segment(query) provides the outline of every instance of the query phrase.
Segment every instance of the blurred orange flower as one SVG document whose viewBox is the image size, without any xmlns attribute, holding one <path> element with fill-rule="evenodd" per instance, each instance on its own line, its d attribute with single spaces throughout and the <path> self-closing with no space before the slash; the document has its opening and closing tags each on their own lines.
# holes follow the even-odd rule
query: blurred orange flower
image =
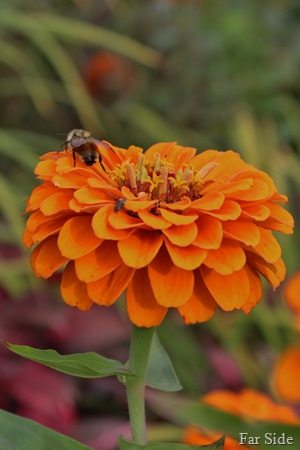
<svg viewBox="0 0 300 450">
<path fill-rule="evenodd" d="M 299 382 L 300 378 L 300 345 L 296 345 L 287 348 L 282 352 L 277 361 L 274 368 L 272 375 L 272 386 L 276 395 L 282 400 L 289 402 L 300 403 L 300 386 Z"/>
<path fill-rule="evenodd" d="M 208 150 L 197 155 L 194 148 L 180 146 L 175 143 L 157 143 L 143 153 L 141 148 L 131 146 L 127 150 L 108 144 L 98 143 L 107 173 L 97 164 L 87 166 L 78 160 L 75 168 L 70 152 L 51 152 L 43 155 L 35 170 L 37 176 L 44 182 L 34 189 L 28 201 L 27 212 L 31 213 L 23 237 L 26 246 L 37 244 L 31 255 L 31 264 L 36 275 L 47 278 L 64 265 L 60 291 L 66 303 L 84 310 L 89 309 L 93 303 L 108 306 L 115 302 L 122 292 L 127 289 L 127 308 L 131 321 L 139 326 L 149 327 L 159 325 L 170 307 L 177 309 L 187 324 L 209 320 L 218 306 L 227 311 L 242 309 L 246 314 L 260 301 L 262 294 L 261 273 L 275 289 L 285 277 L 285 267 L 281 257 L 281 249 L 271 230 L 291 234 L 293 229 L 293 218 L 277 203 L 285 203 L 288 198 L 279 194 L 271 178 L 265 173 L 244 162 L 236 152 Z"/>
<path fill-rule="evenodd" d="M 300 317 L 300 300 L 299 302 L 300 294 L 300 271 L 298 271 L 287 281 L 284 287 L 283 293 L 285 301 L 295 315 Z"/>
<path fill-rule="evenodd" d="M 221 410 L 235 415 L 246 421 L 257 422 L 271 422 L 291 424 L 295 425 L 300 424 L 300 420 L 292 408 L 277 404 L 267 395 L 250 389 L 244 389 L 240 392 L 236 393 L 224 390 L 214 391 L 201 398 L 203 402 L 208 404 Z M 215 441 L 221 437 L 222 433 L 213 432 L 206 430 L 201 430 L 195 427 L 189 427 L 185 430 L 183 442 L 189 444 L 207 444 Z M 241 444 L 237 441 L 226 435 L 224 450 L 231 450 L 241 448 Z M 242 445 L 246 449 L 250 447 Z"/>
<path fill-rule="evenodd" d="M 91 57 L 87 63 L 83 75 L 84 79 L 89 92 L 94 96 L 100 98 L 101 100 L 114 98 L 119 97 L 129 90 L 133 88 L 137 81 L 136 74 L 131 63 L 121 56 L 108 52 L 98 52 Z"/>
</svg>

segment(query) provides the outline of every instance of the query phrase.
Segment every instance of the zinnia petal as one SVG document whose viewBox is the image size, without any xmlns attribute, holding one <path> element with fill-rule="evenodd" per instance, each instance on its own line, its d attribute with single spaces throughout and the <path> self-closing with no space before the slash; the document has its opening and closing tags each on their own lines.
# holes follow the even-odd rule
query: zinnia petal
<svg viewBox="0 0 300 450">
<path fill-rule="evenodd" d="M 157 302 L 162 306 L 169 307 L 177 307 L 183 305 L 192 295 L 194 284 L 194 275 L 192 271 L 185 270 L 175 266 L 172 262 L 165 248 L 163 246 L 155 259 L 148 265 L 148 273 L 152 289 Z"/>
<path fill-rule="evenodd" d="M 122 260 L 119 254 L 116 241 L 106 241 L 102 242 L 102 244 L 93 251 L 75 260 L 75 268 L 78 279 L 86 283 L 96 281 L 104 277 L 113 271 L 121 264 Z"/>
<path fill-rule="evenodd" d="M 192 224 L 178 226 L 174 225 L 171 227 L 167 229 L 162 229 L 163 232 L 173 244 L 183 247 L 188 246 L 194 242 L 197 236 L 197 231 L 198 233 L 197 227 L 195 223 L 190 223 Z"/>
<path fill-rule="evenodd" d="M 195 280 L 193 293 L 190 299 L 183 305 L 178 308 L 179 311 L 184 320 L 188 324 L 194 324 L 197 322 L 203 322 L 209 320 L 213 315 L 215 311 L 217 305 L 214 299 L 208 290 L 200 277 L 196 275 Z"/>
<path fill-rule="evenodd" d="M 82 216 L 74 217 L 66 221 L 59 234 L 58 241 L 58 246 L 63 256 L 70 259 L 76 259 L 89 253 L 100 245 L 103 242 L 94 233 L 91 225 L 93 216 L 88 215 L 86 216 Z"/>
<path fill-rule="evenodd" d="M 67 258 L 61 255 L 61 253 L 57 245 L 57 237 L 51 237 L 46 240 L 42 242 L 33 250 L 30 261 L 33 269 L 36 275 L 40 277 L 47 278 L 51 276 L 54 272 L 67 262 Z"/>
<path fill-rule="evenodd" d="M 245 267 L 229 275 L 222 275 L 202 265 L 200 268 L 201 274 L 205 284 L 212 296 L 221 308 L 226 311 L 230 311 L 235 308 L 240 309 L 245 305 L 249 297 L 250 291 L 250 285 L 249 278 L 245 269 Z"/>
<path fill-rule="evenodd" d="M 157 232 L 155 233 L 145 230 L 138 230 L 126 239 L 124 239 L 118 242 L 118 247 L 120 255 L 124 263 L 130 267 L 138 269 L 146 266 L 154 259 L 158 252 L 163 242 L 163 236 Z"/>
<path fill-rule="evenodd" d="M 195 240 L 193 241 L 193 245 L 198 246 L 204 249 L 216 249 L 220 247 L 223 237 L 222 225 L 220 221 L 214 217 L 206 216 L 200 216 L 196 223 L 198 228 L 198 233 Z"/>
<path fill-rule="evenodd" d="M 124 264 L 120 264 L 115 270 L 99 280 L 87 284 L 87 290 L 88 294 L 94 302 L 100 305 L 109 306 L 113 304 L 125 290 L 128 286 L 133 275 L 134 275 L 135 270 L 129 267 Z"/>
<path fill-rule="evenodd" d="M 139 327 L 149 327 L 158 326 L 164 318 L 168 310 L 168 308 L 158 304 L 153 293 L 146 268 L 136 270 L 127 290 L 127 309 L 130 320 Z"/>
<path fill-rule="evenodd" d="M 236 242 L 228 239 L 224 239 L 219 249 L 209 251 L 204 261 L 204 264 L 218 273 L 224 275 L 228 275 L 232 273 L 241 269 L 245 265 L 246 261 L 246 256 L 243 250 L 240 245 Z"/>
<path fill-rule="evenodd" d="M 115 214 L 114 210 L 112 205 L 108 205 L 101 208 L 94 214 L 92 222 L 92 226 L 95 234 L 98 238 L 103 239 L 118 240 L 127 238 L 132 233 L 132 229 L 128 228 L 129 229 L 116 229 L 111 226 L 108 220 L 110 214 Z"/>
<path fill-rule="evenodd" d="M 75 306 L 84 311 L 89 310 L 93 303 L 87 293 L 87 285 L 78 280 L 75 271 L 74 266 L 74 262 L 70 261 L 66 267 L 63 273 L 61 283 L 61 293 L 63 298 L 65 302 L 71 306 Z"/>
<path fill-rule="evenodd" d="M 169 254 L 173 262 L 176 266 L 186 270 L 193 270 L 200 266 L 207 255 L 207 251 L 204 250 L 192 245 L 185 247 L 181 247 L 177 246 L 172 243 L 165 237 L 165 244 Z"/>
</svg>

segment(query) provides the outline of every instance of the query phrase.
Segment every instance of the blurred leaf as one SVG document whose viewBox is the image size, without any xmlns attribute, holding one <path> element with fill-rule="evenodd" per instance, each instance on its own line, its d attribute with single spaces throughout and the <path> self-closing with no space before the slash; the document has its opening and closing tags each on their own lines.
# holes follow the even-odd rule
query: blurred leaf
<svg viewBox="0 0 300 450">
<path fill-rule="evenodd" d="M 174 443 L 153 443 L 145 445 L 138 445 L 130 442 L 120 437 L 119 440 L 119 446 L 120 450 L 179 450 L 190 450 L 197 449 L 218 450 L 222 450 L 224 443 L 224 437 L 213 443 L 208 445 L 194 445 Z"/>
<path fill-rule="evenodd" d="M 27 12 L 22 12 L 15 10 L 1 8 L 0 23 L 3 28 L 13 29 L 19 32 L 22 31 L 30 35 L 38 31 L 50 32 L 60 37 L 79 44 L 87 44 L 99 47 L 103 47 L 133 59 L 140 63 L 153 68 L 157 66 L 161 58 L 160 53 L 128 37 L 102 27 L 98 26 L 78 20 L 65 17 L 58 15 L 43 14 L 32 11 L 29 17 Z"/>
<path fill-rule="evenodd" d="M 56 350 L 41 350 L 26 346 L 15 345 L 8 343 L 3 343 L 7 348 L 13 352 L 21 356 L 44 365 L 61 372 L 74 376 L 85 378 L 98 378 L 115 375 L 129 376 L 134 375 L 118 361 L 106 358 L 93 352 L 89 352 L 80 354 L 60 355 Z"/>
<path fill-rule="evenodd" d="M 260 437 L 260 443 L 259 448 L 266 449 L 270 448 L 269 443 L 265 442 L 265 433 L 276 433 L 277 437 L 283 433 L 287 436 L 292 436 L 295 448 L 300 448 L 300 426 L 291 425 L 284 423 L 271 423 L 267 422 L 253 423 L 247 422 L 232 414 L 220 410 L 199 402 L 195 402 L 182 397 L 160 393 L 160 396 L 156 395 L 151 395 L 150 401 L 151 407 L 155 409 L 162 416 L 174 421 L 182 426 L 187 426 L 191 425 L 223 433 L 232 437 L 239 441 L 241 432 L 250 434 L 248 436 L 256 436 Z"/>
<path fill-rule="evenodd" d="M 73 450 L 91 450 L 91 448 L 81 444 L 78 442 L 70 438 L 45 427 L 31 420 L 19 417 L 2 410 L 0 410 L 0 446 L 1 450 Z"/>
<path fill-rule="evenodd" d="M 171 361 L 167 353 L 160 342 L 158 337 L 156 333 L 154 333 L 150 351 L 146 377 L 146 385 L 152 388 L 169 392 L 182 390 L 182 388 L 174 369 Z"/>
</svg>

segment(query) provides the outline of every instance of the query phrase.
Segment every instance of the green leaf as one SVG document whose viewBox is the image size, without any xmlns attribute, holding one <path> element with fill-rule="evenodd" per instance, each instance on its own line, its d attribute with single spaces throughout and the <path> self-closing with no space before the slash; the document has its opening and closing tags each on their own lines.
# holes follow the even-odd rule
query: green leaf
<svg viewBox="0 0 300 450">
<path fill-rule="evenodd" d="M 207 445 L 194 445 L 174 443 L 153 443 L 145 445 L 138 445 L 129 441 L 125 440 L 120 436 L 119 439 L 119 446 L 120 450 L 179 450 L 194 450 L 198 449 L 217 450 L 222 450 L 224 443 L 224 436 L 217 441 L 211 444 Z"/>
<path fill-rule="evenodd" d="M 26 346 L 15 345 L 8 343 L 3 343 L 8 349 L 17 354 L 26 358 L 44 365 L 61 372 L 71 375 L 84 378 L 98 378 L 115 375 L 129 376 L 133 375 L 123 364 L 115 360 L 106 358 L 93 352 L 82 353 L 67 355 L 60 355 L 56 350 L 41 350 Z"/>
<path fill-rule="evenodd" d="M 178 391 L 182 389 L 181 385 L 176 374 L 171 361 L 168 355 L 160 342 L 158 337 L 156 333 L 154 333 L 149 356 L 149 359 L 146 377 L 146 385 L 155 389 L 171 392 Z"/>
<path fill-rule="evenodd" d="M 0 410 L 0 446 L 1 450 L 52 450 L 56 449 L 63 450 L 91 450 L 91 448 L 81 444 L 78 442 L 68 437 L 47 428 L 31 420 L 17 416 L 2 410 Z"/>
</svg>

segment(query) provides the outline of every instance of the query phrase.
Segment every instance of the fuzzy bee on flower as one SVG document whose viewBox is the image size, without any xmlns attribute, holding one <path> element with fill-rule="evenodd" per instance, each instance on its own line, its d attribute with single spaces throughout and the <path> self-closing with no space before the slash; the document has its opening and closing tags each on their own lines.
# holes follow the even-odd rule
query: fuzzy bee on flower
<svg viewBox="0 0 300 450">
<path fill-rule="evenodd" d="M 102 162 L 102 157 L 99 148 L 99 144 L 107 147 L 109 146 L 102 141 L 99 141 L 93 138 L 90 131 L 85 130 L 81 129 L 74 129 L 69 132 L 66 138 L 59 147 L 58 152 L 64 150 L 71 150 L 73 158 L 75 168 L 76 164 L 76 154 L 82 162 L 88 166 L 92 166 L 98 161 L 105 172 L 107 172 Z"/>
</svg>

